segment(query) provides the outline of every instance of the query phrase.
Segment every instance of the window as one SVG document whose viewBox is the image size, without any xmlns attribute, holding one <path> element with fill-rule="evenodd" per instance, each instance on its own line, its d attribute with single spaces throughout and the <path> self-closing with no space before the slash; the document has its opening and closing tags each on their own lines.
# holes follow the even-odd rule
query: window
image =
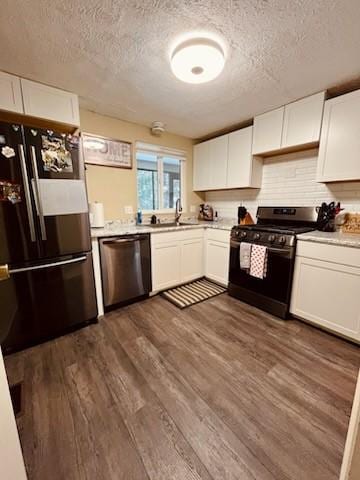
<svg viewBox="0 0 360 480">
<path fill-rule="evenodd" d="M 144 211 L 163 211 L 175 209 L 176 200 L 182 196 L 182 192 L 183 172 L 185 156 L 179 152 L 173 152 L 167 149 L 150 145 L 142 145 L 142 147 L 138 147 L 136 152 L 137 170 L 138 208 Z"/>
</svg>

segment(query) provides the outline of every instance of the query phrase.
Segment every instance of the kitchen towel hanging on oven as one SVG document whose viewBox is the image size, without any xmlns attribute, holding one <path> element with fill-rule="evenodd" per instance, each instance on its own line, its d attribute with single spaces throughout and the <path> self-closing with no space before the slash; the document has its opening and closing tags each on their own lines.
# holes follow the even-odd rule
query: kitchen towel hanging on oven
<svg viewBox="0 0 360 480">
<path fill-rule="evenodd" d="M 243 270 L 249 271 L 250 267 L 251 259 L 251 249 L 252 245 L 251 243 L 241 242 L 240 245 L 239 256 L 240 268 Z"/>
<path fill-rule="evenodd" d="M 262 245 L 252 244 L 251 250 L 250 261 L 250 275 L 257 278 L 262 279 L 266 278 L 267 273 L 268 255 L 268 251 L 267 247 Z"/>
</svg>

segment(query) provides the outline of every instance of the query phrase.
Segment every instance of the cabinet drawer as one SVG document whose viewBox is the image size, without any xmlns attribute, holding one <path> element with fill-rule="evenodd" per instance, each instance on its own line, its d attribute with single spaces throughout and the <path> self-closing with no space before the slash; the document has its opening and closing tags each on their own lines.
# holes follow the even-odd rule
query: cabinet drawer
<svg viewBox="0 0 360 480">
<path fill-rule="evenodd" d="M 208 228 L 206 231 L 206 237 L 208 240 L 212 240 L 229 244 L 230 238 L 230 231 L 226 230 L 222 230 L 218 229 Z"/>
<path fill-rule="evenodd" d="M 189 230 L 177 231 L 163 232 L 151 233 L 151 245 L 156 245 L 164 243 L 178 241 L 180 242 L 185 240 L 194 239 L 202 239 L 204 234 L 202 226 L 198 228 L 190 229 Z"/>
<path fill-rule="evenodd" d="M 347 265 L 360 268 L 360 249 L 337 245 L 332 245 L 314 242 L 303 241 L 299 240 L 297 244 L 297 248 L 296 255 L 300 257 L 304 257 L 331 262 L 343 265 Z"/>
</svg>

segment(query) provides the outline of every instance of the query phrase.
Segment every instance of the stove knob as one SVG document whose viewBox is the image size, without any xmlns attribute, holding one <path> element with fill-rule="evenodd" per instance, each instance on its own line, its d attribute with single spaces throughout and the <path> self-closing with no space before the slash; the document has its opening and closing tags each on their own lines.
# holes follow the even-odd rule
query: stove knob
<svg viewBox="0 0 360 480">
<path fill-rule="evenodd" d="M 286 237 L 284 236 L 280 236 L 278 241 L 279 241 L 280 244 L 285 244 L 286 242 Z"/>
<path fill-rule="evenodd" d="M 261 234 L 257 233 L 255 234 L 254 235 L 254 239 L 256 240 L 260 239 L 260 235 Z"/>
<path fill-rule="evenodd" d="M 241 238 L 245 238 L 247 236 L 247 232 L 243 231 L 241 233 L 240 231 L 240 236 Z"/>
<path fill-rule="evenodd" d="M 270 236 L 269 234 L 268 241 L 272 243 L 274 242 L 276 238 L 275 235 L 271 234 Z"/>
</svg>

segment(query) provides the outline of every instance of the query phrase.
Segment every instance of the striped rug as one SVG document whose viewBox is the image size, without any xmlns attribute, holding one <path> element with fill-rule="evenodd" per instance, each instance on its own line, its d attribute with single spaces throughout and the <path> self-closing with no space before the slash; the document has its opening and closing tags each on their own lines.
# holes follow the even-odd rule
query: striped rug
<svg viewBox="0 0 360 480">
<path fill-rule="evenodd" d="M 161 293 L 161 295 L 176 306 L 182 309 L 203 301 L 218 295 L 224 293 L 227 289 L 204 278 L 169 290 Z"/>
</svg>

